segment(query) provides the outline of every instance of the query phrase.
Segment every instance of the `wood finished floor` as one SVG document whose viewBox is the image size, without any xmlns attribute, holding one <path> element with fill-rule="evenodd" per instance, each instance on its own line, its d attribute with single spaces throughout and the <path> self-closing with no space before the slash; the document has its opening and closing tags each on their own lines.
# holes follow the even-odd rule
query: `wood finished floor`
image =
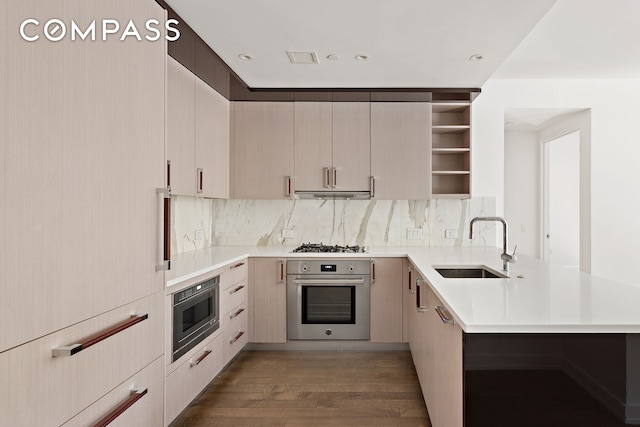
<svg viewBox="0 0 640 427">
<path fill-rule="evenodd" d="M 193 427 L 216 426 L 359 426 L 376 427 L 431 426 L 410 353 L 403 351 L 378 352 L 352 351 L 245 351 L 214 380 L 197 400 L 178 418 L 172 423 L 170 427 L 185 426 Z"/>
</svg>

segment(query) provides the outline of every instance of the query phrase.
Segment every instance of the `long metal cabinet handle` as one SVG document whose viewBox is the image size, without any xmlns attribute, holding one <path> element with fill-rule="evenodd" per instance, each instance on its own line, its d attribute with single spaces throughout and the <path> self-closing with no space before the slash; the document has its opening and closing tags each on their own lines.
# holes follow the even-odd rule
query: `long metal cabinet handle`
<svg viewBox="0 0 640 427">
<path fill-rule="evenodd" d="M 205 350 L 203 354 L 195 360 L 191 361 L 190 363 L 190 367 L 194 367 L 198 365 L 208 356 L 212 353 L 212 350 Z"/>
<path fill-rule="evenodd" d="M 436 306 L 435 309 L 436 312 L 439 316 L 443 323 L 448 324 L 450 324 L 454 323 L 454 319 L 446 308 L 447 307 L 441 306 Z"/>
<path fill-rule="evenodd" d="M 166 181 L 166 185 L 170 188 L 171 184 L 171 161 L 167 159 Z"/>
<path fill-rule="evenodd" d="M 370 178 L 370 197 L 373 198 L 375 197 L 375 178 L 376 177 L 372 176 Z"/>
<path fill-rule="evenodd" d="M 171 190 L 170 186 L 165 188 L 156 188 L 156 194 L 163 196 L 163 228 L 162 232 L 163 236 L 163 259 L 162 263 L 155 266 L 155 271 L 166 270 L 170 270 L 171 250 Z"/>
<path fill-rule="evenodd" d="M 79 343 L 57 347 L 52 349 L 52 357 L 72 356 L 87 348 L 96 344 L 108 338 L 145 320 L 148 318 L 148 314 L 142 315 L 132 315 L 130 319 L 120 323 L 107 330 L 90 337 Z"/>
<path fill-rule="evenodd" d="M 106 415 L 92 427 L 104 427 L 108 425 L 116 419 L 130 407 L 134 404 L 146 394 L 147 394 L 148 390 L 146 387 L 144 390 L 131 390 L 131 395 L 123 402 Z"/>
<path fill-rule="evenodd" d="M 419 277 L 417 278 L 416 279 L 416 291 L 415 289 L 416 297 L 416 310 L 419 312 L 426 312 L 427 310 L 422 304 L 421 297 L 421 293 L 422 283 L 425 281 L 421 278 Z"/>
<path fill-rule="evenodd" d="M 242 266 L 245 265 L 245 262 L 240 262 L 230 267 L 230 269 L 234 269 Z"/>
<path fill-rule="evenodd" d="M 245 333 L 244 331 L 240 331 L 234 338 L 230 339 L 230 344 L 232 344 L 239 340 Z"/>
<path fill-rule="evenodd" d="M 279 261 L 280 266 L 279 269 L 279 283 L 284 283 L 285 279 L 285 261 L 281 260 L 282 261 Z"/>
<path fill-rule="evenodd" d="M 203 168 L 197 168 L 197 193 L 203 193 Z"/>
<path fill-rule="evenodd" d="M 333 177 L 332 188 L 336 188 L 337 186 L 337 168 L 334 167 L 332 168 L 333 172 Z"/>
</svg>

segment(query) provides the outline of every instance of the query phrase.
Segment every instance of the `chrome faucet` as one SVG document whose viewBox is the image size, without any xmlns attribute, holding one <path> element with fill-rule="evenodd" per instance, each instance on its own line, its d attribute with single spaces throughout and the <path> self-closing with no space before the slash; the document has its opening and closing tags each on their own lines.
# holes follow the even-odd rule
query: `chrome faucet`
<svg viewBox="0 0 640 427">
<path fill-rule="evenodd" d="M 492 221 L 501 222 L 503 225 L 503 253 L 501 254 L 501 258 L 503 262 L 503 271 L 508 272 L 509 270 L 509 263 L 515 263 L 517 260 L 515 253 L 518 245 L 516 245 L 512 254 L 508 254 L 508 230 L 507 223 L 505 219 L 501 217 L 476 217 L 471 220 L 470 225 L 469 239 L 473 239 L 473 226 L 474 222 L 479 221 Z"/>
</svg>

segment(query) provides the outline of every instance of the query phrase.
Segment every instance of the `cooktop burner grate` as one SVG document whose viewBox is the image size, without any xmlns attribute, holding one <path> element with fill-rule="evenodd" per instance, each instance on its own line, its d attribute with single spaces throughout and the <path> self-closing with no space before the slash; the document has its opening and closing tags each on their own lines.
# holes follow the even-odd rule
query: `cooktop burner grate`
<svg viewBox="0 0 640 427">
<path fill-rule="evenodd" d="M 362 253 L 366 252 L 366 248 L 362 246 L 354 245 L 356 246 L 325 245 L 322 243 L 317 244 L 313 243 L 305 243 L 293 250 L 293 252 L 312 253 Z"/>
</svg>

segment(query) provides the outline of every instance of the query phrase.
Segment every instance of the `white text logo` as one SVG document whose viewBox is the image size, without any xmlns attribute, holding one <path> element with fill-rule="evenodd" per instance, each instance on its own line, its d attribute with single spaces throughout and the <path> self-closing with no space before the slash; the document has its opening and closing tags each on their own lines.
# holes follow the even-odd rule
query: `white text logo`
<svg viewBox="0 0 640 427">
<path fill-rule="evenodd" d="M 117 19 L 104 19 L 100 21 L 93 20 L 87 25 L 83 27 L 72 20 L 67 24 L 61 20 L 54 18 L 47 21 L 41 26 L 39 20 L 30 18 L 22 22 L 19 29 L 21 37 L 26 41 L 33 42 L 39 39 L 42 34 L 48 41 L 57 42 L 63 39 L 68 35 L 71 41 L 82 40 L 96 41 L 98 36 L 103 42 L 112 37 L 119 37 L 119 41 L 124 41 L 128 38 L 133 37 L 140 41 L 144 38 L 148 41 L 158 41 L 162 36 L 160 21 L 151 18 L 144 23 L 144 30 L 141 32 L 133 21 L 129 20 L 123 27 Z M 169 41 L 175 41 L 181 36 L 177 26 L 179 22 L 174 19 L 168 19 L 164 24 L 165 33 L 164 38 Z"/>
</svg>

